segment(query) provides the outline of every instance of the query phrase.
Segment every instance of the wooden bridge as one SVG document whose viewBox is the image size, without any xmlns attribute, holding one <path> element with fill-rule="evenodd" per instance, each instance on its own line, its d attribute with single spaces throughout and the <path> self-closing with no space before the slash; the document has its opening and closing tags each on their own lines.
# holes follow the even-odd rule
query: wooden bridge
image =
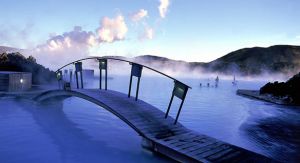
<svg viewBox="0 0 300 163">
<path fill-rule="evenodd" d="M 139 64 L 127 61 L 132 65 L 130 78 L 129 93 L 126 94 L 107 89 L 107 59 L 111 59 L 113 58 L 95 58 L 99 61 L 100 77 L 99 89 L 83 89 L 83 83 L 79 90 L 78 77 L 76 74 L 77 82 L 76 81 L 77 89 L 70 89 L 70 83 L 62 80 L 62 68 L 57 71 L 58 81 L 64 83 L 63 89 L 52 90 L 46 91 L 36 96 L 34 100 L 38 102 L 43 102 L 52 101 L 50 100 L 60 98 L 62 99 L 74 96 L 87 100 L 96 104 L 107 110 L 118 117 L 136 131 L 139 135 L 143 137 L 143 146 L 154 151 L 181 162 L 273 162 L 273 160 L 261 155 L 215 139 L 188 129 L 179 123 L 177 123 L 178 118 L 187 92 L 190 87 L 183 83 L 156 70 Z M 174 87 L 168 107 L 165 113 L 153 106 L 143 101 L 138 99 L 138 90 L 141 73 L 143 67 L 149 68 L 174 80 Z M 174 96 L 182 100 L 176 118 L 174 119 L 168 115 Z M 133 75 L 138 78 L 136 97 L 134 98 L 130 96 L 131 84 Z M 82 71 L 81 62 L 75 60 L 75 73 Z M 102 81 L 102 70 L 105 69 L 105 89 L 101 89 Z M 81 84 L 83 80 L 82 73 L 80 73 L 81 79 Z M 87 58 L 90 59 L 96 59 L 94 58 Z"/>
</svg>

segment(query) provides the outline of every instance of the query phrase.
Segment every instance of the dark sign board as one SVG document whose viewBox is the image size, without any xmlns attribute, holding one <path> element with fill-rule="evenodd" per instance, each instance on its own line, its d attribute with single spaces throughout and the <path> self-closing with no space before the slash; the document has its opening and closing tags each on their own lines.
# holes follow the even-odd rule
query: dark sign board
<svg viewBox="0 0 300 163">
<path fill-rule="evenodd" d="M 133 76 L 140 77 L 141 77 L 142 73 L 143 66 L 142 66 L 138 64 L 132 63 L 131 75 Z"/>
<path fill-rule="evenodd" d="M 58 71 L 56 75 L 58 81 L 59 79 L 59 81 L 62 80 L 62 75 L 63 77 L 62 72 L 63 71 Z"/>
<path fill-rule="evenodd" d="M 99 59 L 99 69 L 102 70 L 104 69 L 105 71 L 107 68 L 107 59 Z"/>
<path fill-rule="evenodd" d="M 173 94 L 177 97 L 182 100 L 185 98 L 188 88 L 189 87 L 177 81 L 175 81 L 173 92 Z"/>
<path fill-rule="evenodd" d="M 82 71 L 82 62 L 76 62 L 75 65 L 75 71 L 77 72 Z"/>
</svg>

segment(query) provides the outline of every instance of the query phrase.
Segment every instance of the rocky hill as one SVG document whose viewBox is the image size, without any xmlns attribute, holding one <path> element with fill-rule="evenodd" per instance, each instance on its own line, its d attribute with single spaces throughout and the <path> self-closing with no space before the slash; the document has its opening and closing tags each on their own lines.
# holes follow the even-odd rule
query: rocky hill
<svg viewBox="0 0 300 163">
<path fill-rule="evenodd" d="M 32 74 L 32 80 L 33 84 L 42 84 L 52 82 L 56 81 L 55 80 L 55 73 L 47 68 L 37 63 L 34 57 L 30 56 L 26 58 L 21 54 L 18 52 L 14 53 L 0 53 L 0 71 L 8 71 L 27 72 L 31 72 Z"/>
<path fill-rule="evenodd" d="M 11 47 L 4 46 L 0 46 L 0 54 L 5 53 L 18 52 L 22 52 L 23 50 L 24 49 L 20 49 Z"/>
<path fill-rule="evenodd" d="M 278 45 L 265 48 L 259 47 L 247 48 L 241 49 L 230 53 L 211 62 L 206 63 L 198 62 L 189 62 L 172 60 L 167 58 L 155 56 L 148 55 L 136 57 L 135 56 L 134 61 L 135 61 L 156 67 L 166 66 L 175 68 L 184 66 L 191 70 L 201 69 L 206 72 L 214 72 L 222 74 L 229 74 L 238 73 L 242 75 L 259 75 L 265 73 L 285 73 L 294 74 L 300 71 L 300 46 L 282 45 Z"/>
<path fill-rule="evenodd" d="M 299 71 L 300 65 L 300 46 L 282 45 L 273 46 L 266 48 L 258 47 L 241 49 L 230 53 L 207 64 L 212 71 L 222 72 L 225 73 L 229 73 L 233 71 L 237 71 L 245 75 L 258 75 L 265 72 L 274 73 L 285 73 L 290 72 L 295 73 Z"/>
<path fill-rule="evenodd" d="M 128 58 L 120 56 L 115 56 L 113 57 L 129 60 L 150 66 L 161 70 L 164 69 L 170 70 L 174 72 L 180 71 L 184 73 L 194 71 L 210 73 L 227 74 L 225 75 L 239 74 L 243 76 L 247 76 L 258 75 L 268 73 L 295 74 L 300 71 L 300 46 L 284 45 L 276 45 L 266 48 L 260 47 L 246 48 L 234 51 L 226 55 L 211 62 L 206 63 L 200 62 L 190 62 L 174 60 L 168 58 L 150 55 L 144 55 L 132 58 Z M 26 51 L 24 50 L 15 48 L 0 46 L 0 54 L 5 52 Z"/>
</svg>

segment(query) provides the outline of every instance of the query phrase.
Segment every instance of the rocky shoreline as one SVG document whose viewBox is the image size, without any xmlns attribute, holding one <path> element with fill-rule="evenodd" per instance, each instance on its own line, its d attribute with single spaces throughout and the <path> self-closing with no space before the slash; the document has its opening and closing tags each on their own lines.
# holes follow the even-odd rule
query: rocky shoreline
<svg viewBox="0 0 300 163">
<path fill-rule="evenodd" d="M 280 105 L 287 105 L 292 106 L 296 106 L 299 104 L 292 103 L 289 101 L 287 97 L 280 97 L 274 96 L 271 94 L 260 94 L 260 91 L 258 90 L 250 90 L 238 89 L 236 94 L 242 96 L 256 99 L 272 103 Z"/>
</svg>

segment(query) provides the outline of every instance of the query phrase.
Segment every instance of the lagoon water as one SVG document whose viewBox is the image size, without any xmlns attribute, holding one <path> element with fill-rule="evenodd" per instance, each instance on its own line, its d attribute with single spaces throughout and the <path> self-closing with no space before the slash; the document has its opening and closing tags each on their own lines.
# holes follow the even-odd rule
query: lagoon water
<svg viewBox="0 0 300 163">
<path fill-rule="evenodd" d="M 0 162 L 8 162 L 12 163 L 23 162 L 64 162 L 68 163 L 81 162 L 172 162 L 172 160 L 150 152 L 141 147 L 141 137 L 132 129 L 114 115 L 90 102 L 74 97 L 43 106 L 34 104 L 31 100 L 2 97 L 0 101 Z M 198 132 L 224 141 L 262 154 L 281 161 L 295 162 L 299 159 L 299 142 L 300 110 L 296 107 L 280 106 L 235 95 L 237 89 L 259 89 L 266 81 L 239 81 L 236 87 L 229 81 L 221 79 L 218 87 L 206 87 L 207 79 L 181 79 L 193 87 L 189 91 L 179 121 L 187 127 Z M 162 110 L 166 110 L 171 94 L 173 82 L 164 78 L 148 76 L 141 79 L 140 98 Z M 114 76 L 108 83 L 108 88 L 121 92 L 128 93 L 129 76 Z M 175 100 L 172 106 L 170 115 L 175 117 L 180 101 Z M 98 88 L 98 80 L 92 80 L 86 83 L 84 87 Z M 213 78 L 210 85 L 213 86 Z M 202 87 L 198 86 L 201 81 Z M 133 88 L 132 94 L 136 93 Z"/>
</svg>

